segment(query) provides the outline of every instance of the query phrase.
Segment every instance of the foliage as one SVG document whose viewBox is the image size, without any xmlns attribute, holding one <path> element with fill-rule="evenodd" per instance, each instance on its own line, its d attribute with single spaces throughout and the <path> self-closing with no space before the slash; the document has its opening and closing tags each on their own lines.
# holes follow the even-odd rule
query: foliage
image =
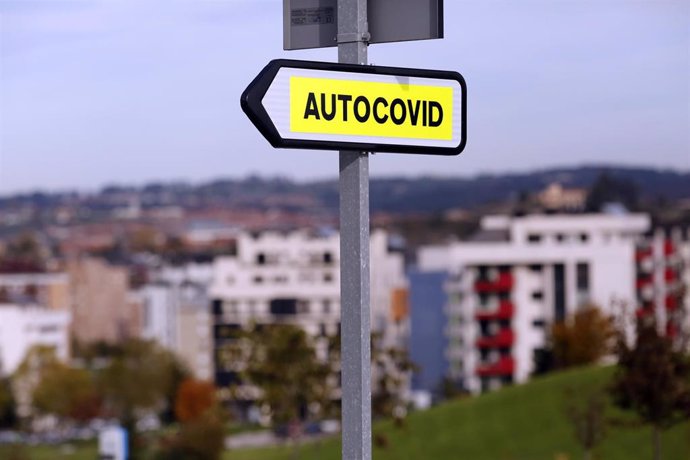
<svg viewBox="0 0 690 460">
<path fill-rule="evenodd" d="M 173 392 L 174 380 L 174 371 L 177 361 L 175 357 L 152 342 L 139 340 L 133 340 L 124 344 L 120 352 L 112 358 L 109 364 L 100 374 L 100 386 L 105 399 L 105 406 L 108 411 L 118 418 L 129 434 L 128 440 L 132 459 L 139 458 L 140 453 L 136 435 L 135 424 L 138 413 L 144 410 L 162 410 L 165 406 L 166 396 Z"/>
<path fill-rule="evenodd" d="M 401 420 L 406 413 L 405 402 L 402 397 L 403 390 L 410 373 L 416 368 L 405 348 L 385 345 L 380 334 L 374 333 L 371 338 L 372 374 L 375 379 L 374 386 L 372 390 L 372 411 L 374 416 L 383 417 L 394 417 Z"/>
<path fill-rule="evenodd" d="M 304 420 L 309 414 L 318 415 L 329 402 L 333 390 L 328 382 L 331 370 L 328 364 L 319 360 L 311 338 L 299 327 L 281 324 L 268 326 L 260 330 L 255 330 L 247 335 L 250 355 L 243 376 L 247 381 L 260 389 L 259 403 L 269 407 L 273 421 L 277 425 Z"/>
<path fill-rule="evenodd" d="M 585 460 L 590 460 L 592 457 L 592 452 L 595 447 L 602 442 L 606 434 L 607 428 L 607 422 L 605 413 L 607 405 L 607 396 L 603 387 L 595 387 L 584 389 L 576 389 L 571 387 L 566 390 L 566 402 L 565 411 L 568 419 L 572 425 L 575 437 L 585 453 Z"/>
<path fill-rule="evenodd" d="M 527 384 L 511 386 L 494 392 L 441 404 L 428 410 L 411 413 L 406 422 L 408 430 L 395 429 L 390 421 L 382 421 L 374 424 L 374 432 L 384 434 L 388 440 L 386 450 L 374 446 L 374 458 L 378 460 L 457 459 L 486 460 L 515 459 L 555 459 L 557 455 L 574 460 L 582 457 L 582 450 L 572 435 L 572 428 L 563 411 L 563 394 L 566 388 L 573 387 L 582 392 L 607 384 L 614 368 L 597 366 L 590 368 L 579 368 L 534 379 Z M 635 460 L 648 457 L 650 429 L 642 426 L 625 427 L 611 426 L 606 437 L 597 448 L 598 458 L 606 460 Z M 668 460 L 686 459 L 690 448 L 690 421 L 662 432 L 662 436 Z M 285 446 L 254 448 L 225 451 L 223 460 L 288 460 L 294 454 L 293 449 Z M 300 452 L 300 460 L 341 460 L 340 442 L 337 437 L 302 446 Z M 33 460 L 52 460 L 63 456 L 58 446 L 29 446 L 28 450 Z M 75 460 L 92 460 L 98 457 L 94 443 L 74 444 L 75 453 L 63 457 Z M 633 416 L 608 406 L 611 416 L 628 418 Z M 0 446 L 0 458 L 6 458 L 6 446 Z"/>
<path fill-rule="evenodd" d="M 611 319 L 603 315 L 597 306 L 588 306 L 577 311 L 568 321 L 555 324 L 552 328 L 551 334 L 554 364 L 558 368 L 565 368 L 596 363 L 610 352 L 615 333 Z"/>
<path fill-rule="evenodd" d="M 184 423 L 192 421 L 199 418 L 216 404 L 216 391 L 214 385 L 209 382 L 191 379 L 185 379 L 179 387 L 175 401 L 175 414 L 177 420 Z"/>
<path fill-rule="evenodd" d="M 12 388 L 10 378 L 4 378 L 0 380 L 0 429 L 5 428 L 11 428 L 15 426 L 17 422 L 16 403 Z"/>
<path fill-rule="evenodd" d="M 590 212 L 598 212 L 602 210 L 602 206 L 608 203 L 617 202 L 623 204 L 627 209 L 632 211 L 638 209 L 638 187 L 633 181 L 621 178 L 617 178 L 606 172 L 602 172 L 594 183 L 590 187 L 586 204 L 586 210 Z"/>
<path fill-rule="evenodd" d="M 37 345 L 30 348 L 27 352 L 24 358 L 13 375 L 12 382 L 15 396 L 17 400 L 17 412 L 21 419 L 26 420 L 31 414 L 31 408 L 33 392 L 43 377 L 53 369 L 62 365 L 58 358 L 54 347 L 42 345 Z"/>
<path fill-rule="evenodd" d="M 690 418 L 690 361 L 686 355 L 673 347 L 672 339 L 660 334 L 656 322 L 650 317 L 637 319 L 636 328 L 636 339 L 631 346 L 626 339 L 624 331 L 620 331 L 617 347 L 619 366 L 611 385 L 610 390 L 616 404 L 620 407 L 633 410 L 643 423 L 651 425 L 654 432 L 654 459 L 661 459 L 660 431 Z"/>
<path fill-rule="evenodd" d="M 164 445 L 155 460 L 217 460 L 221 458 L 224 447 L 225 430 L 223 420 L 217 411 L 207 411 L 202 415 L 181 425 L 179 432 Z"/>
<path fill-rule="evenodd" d="M 52 414 L 65 418 L 69 418 L 79 421 L 87 421 L 100 415 L 102 401 L 92 376 L 87 370 L 71 368 L 64 364 L 60 363 L 49 367 L 42 373 L 41 378 L 33 391 L 32 398 L 34 408 L 39 412 L 46 414 Z"/>
</svg>

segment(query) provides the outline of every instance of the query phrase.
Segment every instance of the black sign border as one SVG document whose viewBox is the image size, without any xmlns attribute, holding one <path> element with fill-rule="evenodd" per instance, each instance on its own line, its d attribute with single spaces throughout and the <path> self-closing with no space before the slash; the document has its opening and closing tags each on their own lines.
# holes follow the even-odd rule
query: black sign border
<svg viewBox="0 0 690 460">
<path fill-rule="evenodd" d="M 243 92 L 240 101 L 241 108 L 255 126 L 274 148 L 330 150 L 354 150 L 369 152 L 407 153 L 452 156 L 460 154 L 465 148 L 467 140 L 467 87 L 464 79 L 460 73 L 453 71 L 448 71 L 332 63 L 325 62 L 281 59 L 277 59 L 269 62 Z M 415 77 L 448 80 L 454 80 L 460 83 L 462 91 L 461 111 L 462 115 L 461 128 L 461 140 L 457 147 L 438 147 L 374 143 L 293 139 L 282 138 L 261 102 L 280 69 L 284 67 L 342 72 Z"/>
</svg>

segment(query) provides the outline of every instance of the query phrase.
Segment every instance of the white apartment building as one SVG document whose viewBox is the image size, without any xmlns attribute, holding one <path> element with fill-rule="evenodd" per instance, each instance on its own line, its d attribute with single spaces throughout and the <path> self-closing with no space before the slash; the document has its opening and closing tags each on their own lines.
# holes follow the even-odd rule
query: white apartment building
<svg viewBox="0 0 690 460">
<path fill-rule="evenodd" d="M 35 346 L 43 346 L 54 347 L 57 357 L 63 361 L 67 361 L 70 356 L 70 346 L 69 333 L 70 313 L 66 311 L 49 310 L 43 307 L 33 306 L 23 306 L 12 304 L 0 304 L 0 376 L 12 375 L 17 369 L 30 349 Z"/>
<path fill-rule="evenodd" d="M 522 217 L 488 216 L 481 221 L 480 231 L 469 241 L 420 248 L 418 255 L 419 271 L 448 272 L 444 288 L 447 301 L 445 308 L 446 320 L 445 333 L 447 341 L 445 356 L 448 366 L 448 376 L 470 391 L 478 392 L 514 382 L 524 382 L 535 371 L 535 354 L 546 346 L 548 326 L 554 322 L 563 320 L 583 305 L 593 304 L 610 314 L 635 310 L 638 303 L 637 245 L 651 226 L 649 216 L 640 214 L 598 215 L 530 215 Z"/>
<path fill-rule="evenodd" d="M 214 318 L 214 337 L 216 353 L 216 384 L 224 386 L 236 381 L 237 375 L 221 358 L 223 345 L 232 341 L 237 331 L 252 324 L 263 325 L 283 322 L 298 325 L 315 338 L 338 334 L 340 323 L 339 235 L 334 232 L 295 231 L 287 234 L 268 232 L 257 234 L 242 233 L 237 240 L 237 255 L 218 258 L 214 263 L 214 273 L 210 293 Z M 406 284 L 403 255 L 389 250 L 388 235 L 382 231 L 373 231 L 371 235 L 371 302 L 372 330 L 381 332 L 388 343 L 399 340 L 406 330 Z"/>
<path fill-rule="evenodd" d="M 142 338 L 154 340 L 167 349 L 175 353 L 189 368 L 197 378 L 210 381 L 213 377 L 213 368 L 211 334 L 212 326 L 209 306 L 208 291 L 212 276 L 212 264 L 190 264 L 182 267 L 164 267 L 152 275 L 152 281 L 141 288 L 137 294 L 142 304 Z"/>
</svg>

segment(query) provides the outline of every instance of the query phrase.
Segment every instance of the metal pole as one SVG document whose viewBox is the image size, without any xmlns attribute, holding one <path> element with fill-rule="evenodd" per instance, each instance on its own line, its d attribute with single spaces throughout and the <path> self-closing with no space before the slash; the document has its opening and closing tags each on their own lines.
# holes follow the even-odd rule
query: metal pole
<svg viewBox="0 0 690 460">
<path fill-rule="evenodd" d="M 368 156 L 366 152 L 353 151 L 340 151 L 340 245 L 341 289 L 342 433 L 342 460 L 371 460 L 371 382 L 370 339 L 369 208 Z M 368 33 L 367 16 L 367 0 L 338 0 L 338 52 L 339 62 L 366 65 Z"/>
</svg>

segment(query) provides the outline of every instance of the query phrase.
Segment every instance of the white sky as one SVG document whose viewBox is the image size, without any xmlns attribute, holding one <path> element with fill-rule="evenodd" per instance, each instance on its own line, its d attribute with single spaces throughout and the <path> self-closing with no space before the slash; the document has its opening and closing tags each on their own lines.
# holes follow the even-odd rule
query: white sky
<svg viewBox="0 0 690 460">
<path fill-rule="evenodd" d="M 114 182 L 136 184 L 149 180 L 201 180 L 225 176 L 238 177 L 251 173 L 307 179 L 337 175 L 337 152 L 273 150 L 241 112 L 238 96 L 269 59 L 284 58 L 336 61 L 336 49 L 283 52 L 281 0 L 126 1 L 0 0 L 0 193 L 32 189 L 91 188 Z M 418 174 L 459 175 L 511 171 L 594 162 L 690 169 L 690 1 L 561 0 L 535 1 L 445 1 L 446 39 L 370 46 L 369 54 L 372 64 L 458 70 L 468 82 L 468 146 L 460 157 L 378 154 L 371 161 L 371 175 Z"/>
</svg>

